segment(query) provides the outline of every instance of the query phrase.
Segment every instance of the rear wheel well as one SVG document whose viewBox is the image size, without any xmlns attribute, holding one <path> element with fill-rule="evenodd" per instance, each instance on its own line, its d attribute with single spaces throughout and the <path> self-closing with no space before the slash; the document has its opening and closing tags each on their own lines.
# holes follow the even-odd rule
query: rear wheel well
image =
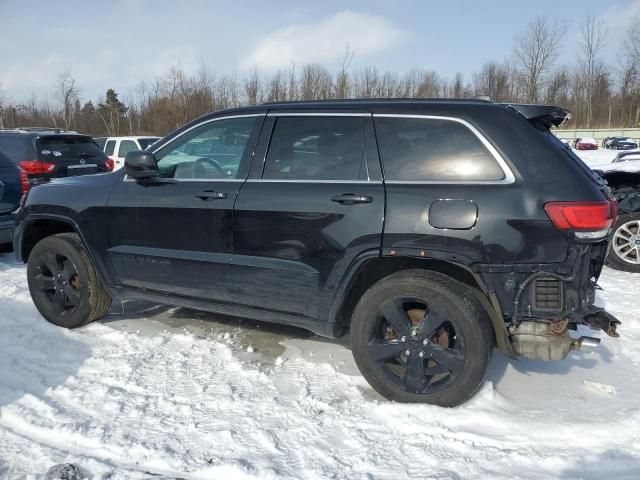
<svg viewBox="0 0 640 480">
<path fill-rule="evenodd" d="M 24 261 L 28 261 L 29 256 L 34 246 L 43 239 L 50 236 L 61 233 L 77 233 L 71 224 L 61 220 L 49 219 L 38 219 L 32 221 L 27 224 L 23 233 L 22 242 L 22 247 L 21 256 Z"/>
<path fill-rule="evenodd" d="M 494 339 L 500 348 L 505 352 L 504 341 L 504 321 L 498 318 L 486 294 L 471 272 L 456 264 L 446 261 L 408 257 L 382 257 L 369 260 L 362 265 L 354 276 L 339 310 L 337 316 L 336 321 L 344 330 L 349 328 L 353 310 L 364 293 L 373 285 L 382 279 L 401 270 L 420 269 L 441 273 L 472 288 L 485 309 L 491 321 L 495 335 Z"/>
</svg>

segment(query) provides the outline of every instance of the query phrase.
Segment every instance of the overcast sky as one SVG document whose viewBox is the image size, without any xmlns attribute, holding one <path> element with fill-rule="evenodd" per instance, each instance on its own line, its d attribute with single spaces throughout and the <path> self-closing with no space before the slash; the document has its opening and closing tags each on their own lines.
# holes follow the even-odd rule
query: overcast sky
<svg viewBox="0 0 640 480">
<path fill-rule="evenodd" d="M 588 14 L 600 16 L 609 27 L 607 58 L 613 62 L 626 27 L 634 16 L 640 14 L 640 0 L 487 0 L 483 1 L 445 0 L 287 1 L 283 0 L 183 1 L 118 0 L 102 1 L 0 0 L 0 95 L 18 100 L 26 99 L 34 93 L 41 100 L 51 94 L 53 81 L 61 71 L 70 70 L 77 81 L 84 99 L 98 99 L 110 87 L 124 95 L 142 81 L 155 79 L 177 63 L 188 72 L 195 72 L 202 61 L 215 72 L 243 74 L 254 65 L 264 72 L 315 61 L 335 71 L 347 44 L 355 53 L 352 70 L 368 64 L 402 73 L 415 66 L 431 69 L 449 77 L 459 70 L 468 78 L 486 60 L 503 61 L 510 53 L 514 36 L 534 17 L 542 15 L 566 19 L 569 28 L 561 60 L 570 61 L 575 52 L 580 21 Z"/>
</svg>

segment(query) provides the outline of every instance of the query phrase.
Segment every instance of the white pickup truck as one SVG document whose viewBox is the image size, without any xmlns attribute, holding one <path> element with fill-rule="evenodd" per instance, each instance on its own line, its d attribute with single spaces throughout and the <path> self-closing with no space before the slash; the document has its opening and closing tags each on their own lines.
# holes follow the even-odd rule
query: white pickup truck
<svg viewBox="0 0 640 480">
<path fill-rule="evenodd" d="M 121 168 L 124 164 L 124 158 L 127 152 L 134 150 L 143 150 L 160 139 L 162 137 L 152 136 L 125 136 L 121 137 L 109 137 L 105 140 L 103 149 L 106 155 L 114 161 L 114 170 Z"/>
</svg>

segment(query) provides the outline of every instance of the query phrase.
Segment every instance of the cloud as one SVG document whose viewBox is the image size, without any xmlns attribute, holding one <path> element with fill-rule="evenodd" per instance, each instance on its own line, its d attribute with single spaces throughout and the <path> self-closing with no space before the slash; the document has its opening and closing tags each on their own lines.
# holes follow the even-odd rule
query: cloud
<svg viewBox="0 0 640 480">
<path fill-rule="evenodd" d="M 338 61 L 344 53 L 347 46 L 360 58 L 400 45 L 408 35 L 384 17 L 349 11 L 342 11 L 328 18 L 312 23 L 294 24 L 275 31 L 266 37 L 247 55 L 241 60 L 241 67 L 245 69 L 253 67 L 269 70 L 290 66 L 292 61 L 296 64 L 317 63 L 328 61 Z"/>
</svg>

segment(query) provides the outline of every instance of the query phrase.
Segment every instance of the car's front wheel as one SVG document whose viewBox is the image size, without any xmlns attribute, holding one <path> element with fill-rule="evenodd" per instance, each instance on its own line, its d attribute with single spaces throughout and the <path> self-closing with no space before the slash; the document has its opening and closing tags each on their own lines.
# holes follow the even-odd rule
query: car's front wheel
<svg viewBox="0 0 640 480">
<path fill-rule="evenodd" d="M 108 313 L 112 299 L 102 285 L 78 235 L 71 233 L 64 233 L 45 238 L 36 244 L 29 256 L 27 274 L 29 289 L 35 306 L 46 320 L 56 325 L 68 328 L 77 328 L 100 318 Z"/>
<path fill-rule="evenodd" d="M 619 216 L 617 221 L 613 228 L 613 233 L 608 253 L 607 262 L 611 267 L 619 270 L 636 273 L 640 273 L 640 213 L 632 213 L 630 214 L 623 214 Z"/>
<path fill-rule="evenodd" d="M 364 377 L 377 392 L 388 399 L 403 402 L 421 402 L 450 407 L 463 403 L 472 397 L 482 383 L 493 346 L 493 333 L 488 316 L 467 286 L 441 274 L 419 270 L 408 270 L 391 275 L 373 285 L 363 296 L 354 310 L 351 325 L 352 350 L 356 363 Z"/>
</svg>

